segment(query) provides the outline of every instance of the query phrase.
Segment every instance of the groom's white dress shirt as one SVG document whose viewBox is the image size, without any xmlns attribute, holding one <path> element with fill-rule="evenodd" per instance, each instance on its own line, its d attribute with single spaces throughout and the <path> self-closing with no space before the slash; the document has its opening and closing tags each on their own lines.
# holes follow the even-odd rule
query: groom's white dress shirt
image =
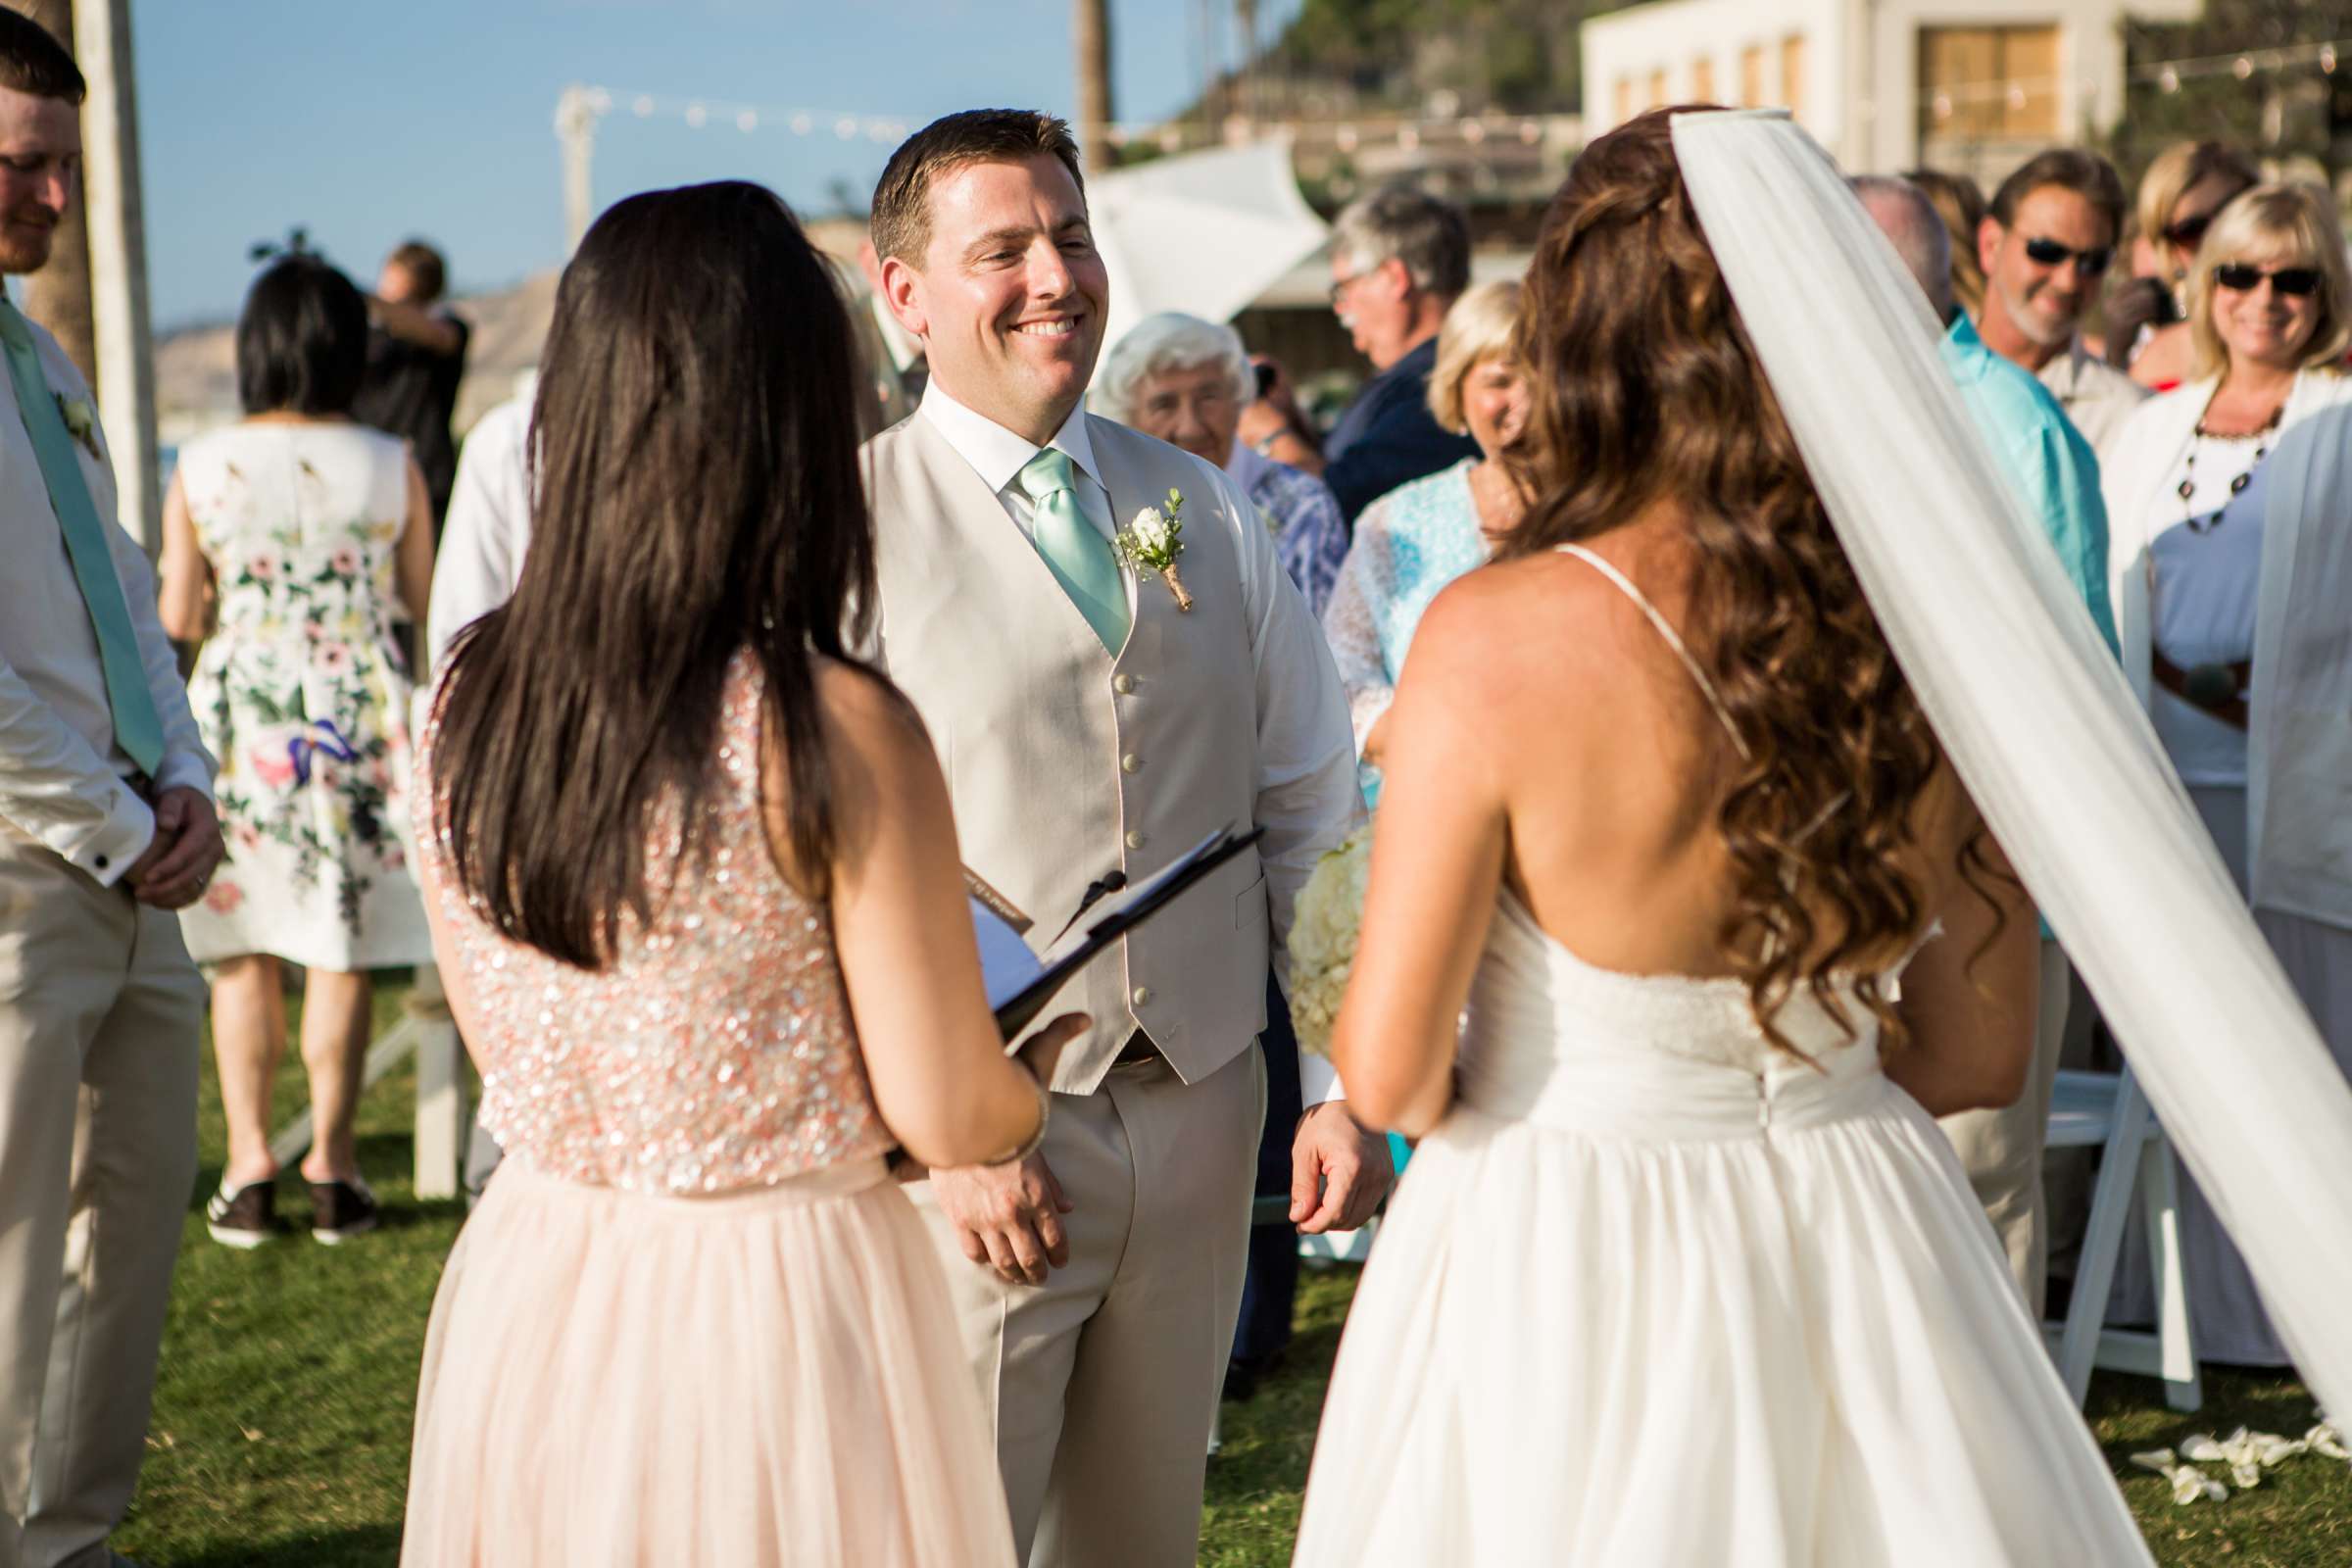
<svg viewBox="0 0 2352 1568">
<path fill-rule="evenodd" d="M 1328 843 L 1317 831 L 1334 816 L 1351 817 L 1360 811 L 1353 768 L 1333 769 L 1328 760 L 1354 753 L 1346 708 L 1304 700 L 1315 688 L 1313 664 L 1331 659 L 1319 627 L 1280 563 L 1273 536 L 1262 526 L 1237 528 L 1236 548 L 1243 604 L 1257 687 L 1257 825 L 1268 830 L 1258 849 L 1268 882 L 1273 957 L 1278 973 L 1288 977 L 1287 939 L 1296 898 Z M 993 491 L 1025 537 L 1032 537 L 1032 504 L 1017 482 L 1022 467 L 1041 450 L 1029 441 L 958 403 L 933 381 L 917 411 Z M 1072 460 L 1080 512 L 1109 540 L 1118 530 L 1081 409 L 1073 412 L 1050 444 Z M 1305 1105 L 1345 1097 L 1328 1058 L 1302 1054 L 1299 1064 Z M 1228 492 L 1226 508 L 1187 507 L 1187 521 L 1215 513 L 1256 522 L 1254 506 L 1230 476 L 1203 464 L 1200 469 Z M 1160 581 L 1127 571 L 1130 610 L 1141 592 L 1165 592 Z"/>
<path fill-rule="evenodd" d="M 146 849 L 154 833 L 151 808 L 127 781 L 136 767 L 116 743 L 97 640 L 30 438 L 12 402 L 0 415 L 0 814 L 101 884 L 112 885 Z M 210 796 L 214 769 L 190 713 L 174 652 L 158 619 L 154 576 L 143 551 L 117 523 L 117 493 L 109 463 L 76 444 L 77 456 L 118 572 L 154 705 L 163 724 L 165 755 L 153 782 L 158 791 L 185 787 Z M 86 400 L 91 396 L 77 371 L 46 332 L 35 330 L 43 370 L 60 397 Z"/>
</svg>

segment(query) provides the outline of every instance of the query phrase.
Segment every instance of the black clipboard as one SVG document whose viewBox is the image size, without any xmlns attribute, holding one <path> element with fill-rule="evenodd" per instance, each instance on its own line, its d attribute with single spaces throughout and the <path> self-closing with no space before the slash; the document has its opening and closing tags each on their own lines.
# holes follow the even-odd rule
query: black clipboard
<svg viewBox="0 0 2352 1568">
<path fill-rule="evenodd" d="M 1116 907 L 1097 917 L 1077 946 L 1049 964 L 1037 978 L 994 1010 L 1002 1038 L 1010 1043 L 1026 1029 L 1047 1004 L 1076 973 L 1117 940 L 1140 925 L 1233 858 L 1254 847 L 1266 830 L 1257 827 L 1245 833 L 1230 825 L 1209 836 L 1139 887 Z"/>
</svg>

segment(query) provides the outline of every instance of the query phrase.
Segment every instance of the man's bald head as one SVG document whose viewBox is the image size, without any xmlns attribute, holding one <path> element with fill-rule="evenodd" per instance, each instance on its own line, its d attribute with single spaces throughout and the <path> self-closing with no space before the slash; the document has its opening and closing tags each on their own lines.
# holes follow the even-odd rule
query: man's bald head
<svg viewBox="0 0 2352 1568">
<path fill-rule="evenodd" d="M 1850 187 L 1924 291 L 1939 318 L 1949 318 L 1954 302 L 1951 284 L 1951 241 L 1949 232 L 1928 197 L 1912 182 L 1895 176 L 1864 175 L 1848 179 Z"/>
</svg>

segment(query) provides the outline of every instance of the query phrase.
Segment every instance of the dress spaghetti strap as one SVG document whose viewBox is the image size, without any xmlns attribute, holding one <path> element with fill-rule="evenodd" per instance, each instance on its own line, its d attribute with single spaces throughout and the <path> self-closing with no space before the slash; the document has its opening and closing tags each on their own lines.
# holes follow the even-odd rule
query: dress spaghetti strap
<svg viewBox="0 0 2352 1568">
<path fill-rule="evenodd" d="M 1735 749 L 1744 760 L 1750 755 L 1715 686 L 1690 653 L 1676 628 L 1630 579 L 1604 558 L 1579 545 L 1571 543 L 1556 546 L 1557 551 L 1581 559 L 1620 589 L 1642 612 L 1676 654 L 1726 731 Z"/>
</svg>

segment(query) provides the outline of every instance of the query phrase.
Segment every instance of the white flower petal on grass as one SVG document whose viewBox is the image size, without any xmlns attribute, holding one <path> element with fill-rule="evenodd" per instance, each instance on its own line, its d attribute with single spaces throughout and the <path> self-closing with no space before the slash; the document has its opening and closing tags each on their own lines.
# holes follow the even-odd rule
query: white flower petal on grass
<svg viewBox="0 0 2352 1568">
<path fill-rule="evenodd" d="M 2176 1463 L 2176 1454 L 2169 1447 L 2130 1455 L 2130 1463 L 2162 1476 L 2171 1484 L 2176 1505 L 2186 1505 L 2201 1500 L 2225 1501 L 2229 1494 L 2227 1487 L 2198 1470 L 2192 1465 Z"/>
</svg>

